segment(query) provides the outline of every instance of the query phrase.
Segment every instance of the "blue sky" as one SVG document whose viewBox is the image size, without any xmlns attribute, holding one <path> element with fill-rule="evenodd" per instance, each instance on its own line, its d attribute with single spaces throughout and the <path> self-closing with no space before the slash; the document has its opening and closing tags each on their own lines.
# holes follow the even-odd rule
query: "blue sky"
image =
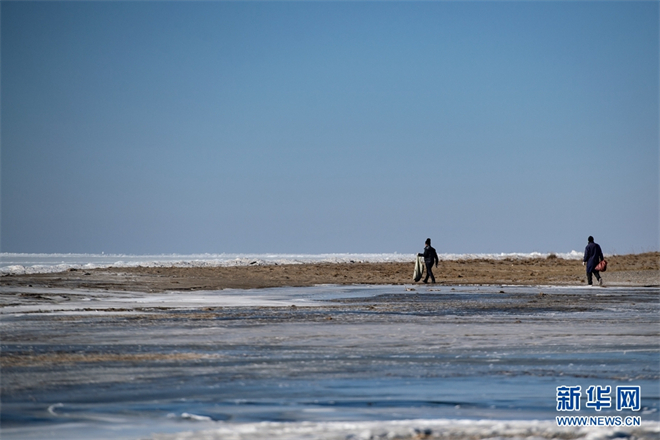
<svg viewBox="0 0 660 440">
<path fill-rule="evenodd" d="M 608 254 L 659 249 L 658 66 L 659 4 L 653 2 L 1 2 L 2 252 L 170 253 L 219 252 L 257 253 L 416 252 L 430 236 L 439 252 L 561 252 L 583 249 L 592 234 Z"/>
</svg>

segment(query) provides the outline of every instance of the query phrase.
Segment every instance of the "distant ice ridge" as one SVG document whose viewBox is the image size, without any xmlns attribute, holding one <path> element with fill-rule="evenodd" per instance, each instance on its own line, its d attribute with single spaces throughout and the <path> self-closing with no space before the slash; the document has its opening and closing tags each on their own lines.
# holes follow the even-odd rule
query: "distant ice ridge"
<svg viewBox="0 0 660 440">
<path fill-rule="evenodd" d="M 133 267 L 221 267 L 259 265 L 297 264 L 314 263 L 350 263 L 413 262 L 416 254 L 398 253 L 344 253 L 322 254 L 174 254 L 148 255 L 106 254 L 47 254 L 25 253 L 0 253 L 0 275 L 6 275 L 62 272 L 71 269 L 85 269 Z M 517 253 L 439 254 L 440 260 L 507 259 L 527 259 L 548 257 L 550 253 L 531 252 L 533 253 Z M 582 253 L 573 250 L 567 253 L 551 253 L 560 258 L 569 259 L 582 259 Z"/>
</svg>

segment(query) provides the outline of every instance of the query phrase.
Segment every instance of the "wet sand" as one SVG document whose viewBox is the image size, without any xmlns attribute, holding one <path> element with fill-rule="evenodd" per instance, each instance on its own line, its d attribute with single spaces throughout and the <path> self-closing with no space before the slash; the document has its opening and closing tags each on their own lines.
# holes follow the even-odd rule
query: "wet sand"
<svg viewBox="0 0 660 440">
<path fill-rule="evenodd" d="M 75 270 L 59 273 L 3 276 L 0 280 L 2 286 L 26 286 L 60 288 L 77 288 L 148 292 L 205 290 L 219 290 L 229 288 L 247 289 L 252 288 L 309 286 L 323 284 L 408 284 L 412 282 L 413 263 L 356 263 L 334 263 L 249 266 L 231 267 L 146 267 Z M 586 285 L 585 269 L 580 261 L 549 257 L 540 259 L 468 260 L 442 261 L 434 271 L 437 283 L 441 285 Z M 608 256 L 608 271 L 602 274 L 606 286 L 660 286 L 660 252 Z"/>
</svg>

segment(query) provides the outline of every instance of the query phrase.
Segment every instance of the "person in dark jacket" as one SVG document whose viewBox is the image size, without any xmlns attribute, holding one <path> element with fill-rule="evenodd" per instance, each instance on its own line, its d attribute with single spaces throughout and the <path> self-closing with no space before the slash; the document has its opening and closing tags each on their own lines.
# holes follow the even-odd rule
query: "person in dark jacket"
<svg viewBox="0 0 660 440">
<path fill-rule="evenodd" d="M 601 287 L 603 282 L 598 271 L 595 270 L 596 267 L 604 258 L 601 248 L 598 244 L 594 242 L 594 238 L 590 235 L 588 238 L 588 244 L 585 249 L 583 260 L 583 265 L 587 264 L 586 265 L 586 269 L 588 285 L 592 285 L 592 275 L 596 275 L 595 276 L 598 282 Z"/>
<path fill-rule="evenodd" d="M 423 282 L 427 284 L 429 276 L 434 284 L 435 280 L 432 270 L 434 263 L 437 269 L 438 263 L 438 256 L 436 251 L 431 245 L 431 239 L 427 238 L 425 242 L 425 246 L 423 254 L 419 253 L 418 255 L 424 257 L 424 259 L 426 270 L 426 276 Z"/>
</svg>

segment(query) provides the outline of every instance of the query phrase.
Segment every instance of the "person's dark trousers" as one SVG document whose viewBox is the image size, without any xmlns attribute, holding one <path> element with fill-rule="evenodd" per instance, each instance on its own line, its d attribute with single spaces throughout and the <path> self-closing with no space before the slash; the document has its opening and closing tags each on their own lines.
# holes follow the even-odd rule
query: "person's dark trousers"
<svg viewBox="0 0 660 440">
<path fill-rule="evenodd" d="M 432 271 L 433 265 L 433 261 L 425 261 L 426 271 L 426 276 L 424 280 L 424 284 L 428 282 L 428 278 L 430 277 L 432 281 L 432 283 L 435 283 L 435 279 L 433 274 Z"/>
<path fill-rule="evenodd" d="M 587 272 L 587 275 L 588 285 L 592 285 L 592 274 L 595 275 L 596 279 L 596 280 L 600 280 L 600 276 L 598 271 L 595 271 L 591 272 Z"/>
</svg>

